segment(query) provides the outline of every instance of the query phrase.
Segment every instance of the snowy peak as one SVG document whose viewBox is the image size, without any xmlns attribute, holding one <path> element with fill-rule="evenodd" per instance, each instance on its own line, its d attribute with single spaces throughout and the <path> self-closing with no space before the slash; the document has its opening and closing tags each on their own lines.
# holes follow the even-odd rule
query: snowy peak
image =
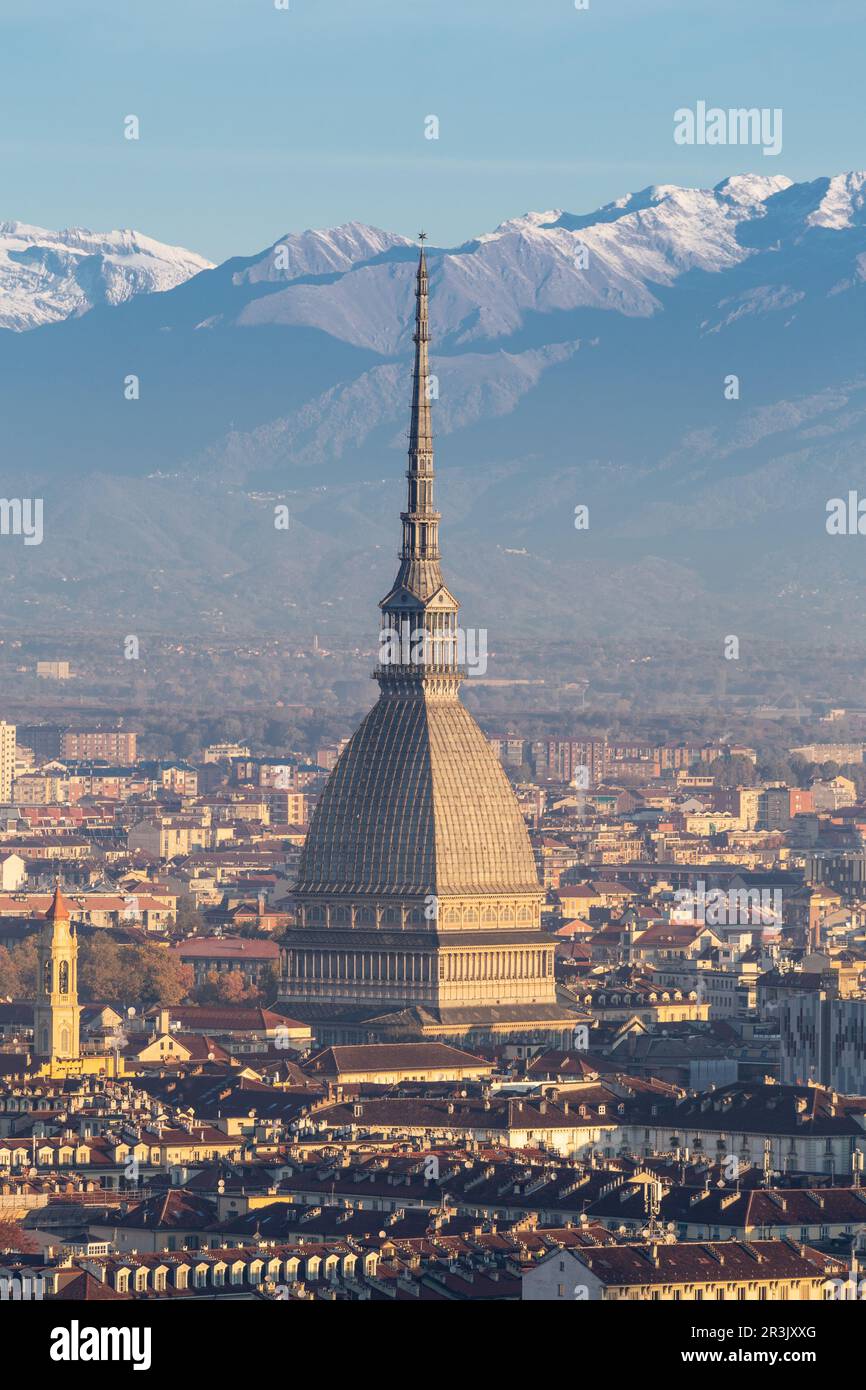
<svg viewBox="0 0 866 1390">
<path fill-rule="evenodd" d="M 116 305 L 140 293 L 169 290 L 213 264 L 185 248 L 167 245 L 129 229 L 98 233 L 82 227 L 54 231 L 16 221 L 0 222 L 0 327 L 20 331 L 79 315 L 99 304 Z"/>
<path fill-rule="evenodd" d="M 749 312 L 764 313 L 817 291 L 825 276 L 817 243 L 829 233 L 855 233 L 833 241 L 832 287 L 839 291 L 862 284 L 866 259 L 866 172 L 850 172 L 796 184 L 782 175 L 737 174 L 708 189 L 657 183 L 627 194 L 587 214 L 555 209 L 528 211 L 450 250 L 429 246 L 431 287 L 439 343 L 463 346 L 507 337 L 521 330 L 527 316 L 588 308 L 646 317 L 660 310 L 660 293 L 693 271 L 720 276 L 752 261 L 761 280 L 750 286 Z M 255 256 L 226 262 L 208 290 L 213 309 L 198 325 L 312 327 L 353 346 L 391 356 L 405 345 L 412 300 L 413 240 L 355 220 L 336 227 L 287 234 Z M 172 289 L 211 265 L 204 258 L 129 230 L 95 233 L 79 227 L 55 233 L 18 222 L 0 223 L 0 327 L 22 330 L 81 314 L 98 304 L 117 305 L 137 294 Z"/>
<path fill-rule="evenodd" d="M 476 238 L 479 244 L 493 239 L 504 234 L 536 229 L 544 230 L 554 226 L 563 215 L 562 210 L 558 209 L 544 212 L 528 212 L 520 216 L 506 220 L 499 224 L 493 232 L 484 234 Z"/>
<path fill-rule="evenodd" d="M 863 211 L 866 206 L 866 171 L 857 171 L 838 175 L 821 182 L 826 184 L 826 189 L 817 208 L 807 217 L 807 225 L 811 227 L 823 227 L 834 230 L 839 230 L 865 224 L 866 218 Z"/>
<path fill-rule="evenodd" d="M 722 197 L 726 197 L 739 204 L 757 204 L 764 203 L 772 196 L 792 186 L 792 180 L 783 175 L 765 176 L 751 174 L 732 176 L 724 180 L 714 188 L 713 192 Z"/>
<path fill-rule="evenodd" d="M 269 282 L 284 283 L 307 276 L 314 276 L 349 271 L 353 266 L 366 262 L 394 248 L 413 245 L 410 239 L 355 221 L 330 229 L 308 230 L 284 236 L 243 270 L 235 273 L 232 278 L 235 285 Z"/>
<path fill-rule="evenodd" d="M 749 314 L 774 313 L 818 289 L 820 274 L 809 280 L 799 245 L 818 228 L 848 226 L 862 214 L 864 175 L 849 174 L 797 185 L 784 176 L 734 175 L 710 190 L 658 183 L 628 194 L 587 215 L 553 209 L 528 211 L 454 248 L 429 247 L 428 257 L 437 342 L 445 351 L 518 335 L 529 315 L 591 309 L 649 318 L 661 309 L 661 295 L 691 271 L 719 277 L 766 256 L 767 288 L 747 299 Z M 288 235 L 248 261 L 229 263 L 232 293 L 206 323 L 313 328 L 341 342 L 388 356 L 402 351 L 410 333 L 414 253 L 410 239 L 353 221 L 337 228 Z M 841 248 L 833 273 L 840 288 L 862 282 L 862 267 L 853 246 Z M 733 312 L 728 306 L 718 318 L 727 323 Z"/>
</svg>

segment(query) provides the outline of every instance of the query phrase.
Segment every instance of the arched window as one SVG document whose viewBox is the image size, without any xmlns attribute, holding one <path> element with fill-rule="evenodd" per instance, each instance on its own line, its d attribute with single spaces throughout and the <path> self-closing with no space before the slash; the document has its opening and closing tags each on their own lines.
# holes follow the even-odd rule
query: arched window
<svg viewBox="0 0 866 1390">
<path fill-rule="evenodd" d="M 45 961 L 43 972 L 43 986 L 45 995 L 52 993 L 52 961 L 49 959 Z"/>
<path fill-rule="evenodd" d="M 61 961 L 59 968 L 59 990 L 61 994 L 69 994 L 69 965 L 67 961 Z"/>
</svg>

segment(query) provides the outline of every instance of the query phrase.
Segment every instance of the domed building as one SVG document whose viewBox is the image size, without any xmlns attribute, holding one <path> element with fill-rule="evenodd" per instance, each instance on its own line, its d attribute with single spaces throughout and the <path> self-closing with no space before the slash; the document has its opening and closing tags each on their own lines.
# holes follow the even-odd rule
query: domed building
<svg viewBox="0 0 866 1390">
<path fill-rule="evenodd" d="M 558 1004 L 554 980 L 554 942 L 540 931 L 541 890 L 525 823 L 506 775 L 483 733 L 460 701 L 462 635 L 457 624 L 458 603 L 442 579 L 438 534 L 440 517 L 433 507 L 433 453 L 428 379 L 428 275 L 422 243 L 416 282 L 416 329 L 406 511 L 402 511 L 402 547 L 397 578 L 381 604 L 379 699 L 340 755 L 314 813 L 302 855 L 295 894 L 297 924 L 283 936 L 280 1001 L 286 1012 L 311 1023 L 320 1044 L 403 1037 L 475 1041 L 520 1037 L 556 1044 L 574 1027 L 573 1008 Z"/>
</svg>

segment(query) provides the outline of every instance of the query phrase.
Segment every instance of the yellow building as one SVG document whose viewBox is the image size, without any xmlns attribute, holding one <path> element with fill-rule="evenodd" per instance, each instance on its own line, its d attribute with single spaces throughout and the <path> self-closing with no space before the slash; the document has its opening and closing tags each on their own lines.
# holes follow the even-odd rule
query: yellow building
<svg viewBox="0 0 866 1390">
<path fill-rule="evenodd" d="M 847 1263 L 810 1247 L 783 1240 L 744 1242 L 733 1241 L 630 1244 L 554 1250 L 522 1276 L 522 1299 L 528 1301 L 828 1301 L 838 1296 L 838 1285 L 848 1277 Z"/>
<path fill-rule="evenodd" d="M 16 757 L 16 726 L 0 720 L 0 802 L 7 803 L 11 801 L 13 780 L 15 771 Z"/>
<path fill-rule="evenodd" d="M 77 1000 L 77 968 L 78 944 L 76 928 L 71 922 L 69 908 L 58 887 L 45 917 L 38 948 L 37 994 L 34 1010 L 34 1054 L 50 1064 L 78 1057 L 80 1052 L 79 1037 L 80 1007 Z"/>
<path fill-rule="evenodd" d="M 34 1007 L 34 1038 L 33 1059 L 36 1069 L 44 1076 L 57 1077 L 90 1074 L 122 1075 L 125 1071 L 122 1060 L 112 1053 L 81 1057 L 80 1052 L 80 1007 L 77 994 L 78 984 L 77 970 L 78 942 L 75 925 L 71 921 L 70 909 L 58 886 L 44 920 L 38 947 L 36 999 Z"/>
</svg>

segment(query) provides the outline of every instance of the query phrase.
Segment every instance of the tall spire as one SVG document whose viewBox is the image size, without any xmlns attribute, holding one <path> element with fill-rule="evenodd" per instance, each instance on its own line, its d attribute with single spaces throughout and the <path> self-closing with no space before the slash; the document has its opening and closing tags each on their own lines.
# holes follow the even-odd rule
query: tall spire
<svg viewBox="0 0 866 1390">
<path fill-rule="evenodd" d="M 424 242 L 427 234 L 422 231 L 415 290 L 414 364 L 409 437 L 408 495 L 406 509 L 401 513 L 402 541 L 399 570 L 392 589 L 380 605 L 383 617 L 381 664 L 376 674 L 385 689 L 397 676 L 402 684 L 408 676 L 429 681 L 448 676 L 447 689 L 455 691 L 461 675 L 457 663 L 457 602 L 444 585 L 440 568 L 439 533 L 440 514 L 433 507 L 434 468 L 431 405 L 436 380 L 429 371 L 428 276 Z"/>
<path fill-rule="evenodd" d="M 421 245 L 416 280 L 416 302 L 414 343 L 415 349 L 409 439 L 408 498 L 406 511 L 401 514 L 403 533 L 402 561 L 439 561 L 438 534 L 439 513 L 433 511 L 433 447 L 430 398 L 433 384 L 429 369 L 428 279 L 424 241 L 426 234 L 421 232 Z"/>
</svg>

